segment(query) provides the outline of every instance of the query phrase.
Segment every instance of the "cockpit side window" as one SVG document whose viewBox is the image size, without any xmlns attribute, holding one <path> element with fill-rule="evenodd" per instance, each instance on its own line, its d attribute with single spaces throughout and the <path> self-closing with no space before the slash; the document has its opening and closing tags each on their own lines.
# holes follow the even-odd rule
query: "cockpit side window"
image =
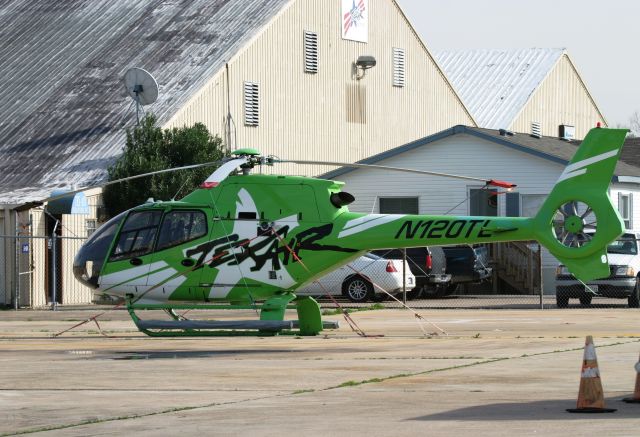
<svg viewBox="0 0 640 437">
<path fill-rule="evenodd" d="M 162 211 L 135 211 L 130 213 L 122 227 L 117 243 L 110 258 L 110 261 L 120 260 L 144 255 L 151 252 L 157 232 L 160 221 L 162 215 Z"/>
<path fill-rule="evenodd" d="M 163 250 L 207 235 L 207 222 L 205 213 L 202 211 L 183 211 L 178 210 L 169 212 L 165 215 L 161 226 L 156 250 Z"/>
</svg>

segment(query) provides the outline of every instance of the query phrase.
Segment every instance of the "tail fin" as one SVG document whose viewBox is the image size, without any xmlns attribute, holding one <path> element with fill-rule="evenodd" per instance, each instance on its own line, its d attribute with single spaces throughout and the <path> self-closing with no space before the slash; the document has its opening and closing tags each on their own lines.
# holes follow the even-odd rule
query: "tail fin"
<svg viewBox="0 0 640 437">
<path fill-rule="evenodd" d="M 534 227 L 536 238 L 578 278 L 584 281 L 610 276 L 606 252 L 607 245 L 621 235 L 624 229 L 624 224 L 608 194 L 608 189 L 627 131 L 626 129 L 606 129 L 596 128 L 589 132 L 534 219 Z"/>
</svg>

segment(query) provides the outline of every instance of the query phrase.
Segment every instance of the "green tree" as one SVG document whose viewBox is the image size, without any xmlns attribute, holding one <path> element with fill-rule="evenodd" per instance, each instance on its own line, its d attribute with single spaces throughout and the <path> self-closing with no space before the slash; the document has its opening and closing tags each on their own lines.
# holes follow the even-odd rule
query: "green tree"
<svg viewBox="0 0 640 437">
<path fill-rule="evenodd" d="M 109 181 L 150 172 L 189 165 L 220 160 L 225 156 L 220 137 L 212 135 L 203 123 L 197 123 L 192 127 L 173 128 L 164 130 L 156 126 L 156 117 L 152 114 L 146 116 L 136 128 L 126 130 L 126 144 L 123 155 L 108 169 Z M 111 217 L 123 211 L 143 203 L 150 198 L 162 200 L 178 199 L 193 190 L 205 180 L 215 167 L 205 167 L 196 169 L 181 170 L 123 182 L 105 187 L 103 197 L 107 214 Z"/>
</svg>

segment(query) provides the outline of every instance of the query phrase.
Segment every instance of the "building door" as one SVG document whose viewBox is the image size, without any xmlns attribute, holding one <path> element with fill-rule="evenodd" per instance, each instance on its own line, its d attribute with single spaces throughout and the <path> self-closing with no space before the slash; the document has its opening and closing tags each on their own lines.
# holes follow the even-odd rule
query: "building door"
<svg viewBox="0 0 640 437">
<path fill-rule="evenodd" d="M 62 226 L 62 214 L 47 214 L 45 227 L 46 235 L 50 237 L 47 241 L 46 272 L 47 279 L 46 284 L 46 290 L 47 302 L 52 302 L 63 303 L 62 282 Z M 54 241 L 51 237 L 56 233 L 55 246 L 55 254 L 53 245 Z M 54 288 L 55 290 L 55 299 L 54 296 Z"/>
</svg>

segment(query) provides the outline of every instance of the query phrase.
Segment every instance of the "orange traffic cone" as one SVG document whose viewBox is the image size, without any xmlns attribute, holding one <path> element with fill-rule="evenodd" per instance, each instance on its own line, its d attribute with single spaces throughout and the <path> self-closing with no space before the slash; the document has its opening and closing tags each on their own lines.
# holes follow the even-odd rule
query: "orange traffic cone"
<svg viewBox="0 0 640 437">
<path fill-rule="evenodd" d="M 623 401 L 629 403 L 640 403 L 640 359 L 635 365 L 635 369 L 637 373 L 634 392 L 633 397 L 628 398 L 624 398 Z"/>
<path fill-rule="evenodd" d="M 597 413 L 614 412 L 616 409 L 605 408 L 603 391 L 600 376 L 595 349 L 593 342 L 592 336 L 587 336 L 585 345 L 577 405 L 576 409 L 567 409 L 568 412 L 577 413 Z"/>
</svg>

